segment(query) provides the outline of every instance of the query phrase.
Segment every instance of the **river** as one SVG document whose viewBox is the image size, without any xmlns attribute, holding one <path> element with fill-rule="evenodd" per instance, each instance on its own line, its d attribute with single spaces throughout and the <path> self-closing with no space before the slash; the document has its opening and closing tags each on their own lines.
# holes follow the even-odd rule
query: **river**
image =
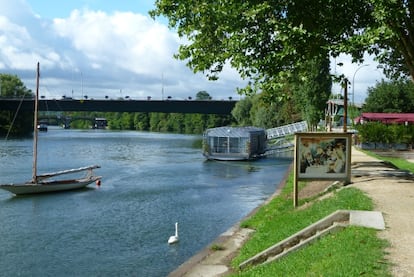
<svg viewBox="0 0 414 277">
<path fill-rule="evenodd" d="M 86 189 L 74 191 L 33 196 L 16 196 L 6 191 L 0 190 L 0 276 L 165 276 L 205 247 L 274 193 L 292 161 L 290 158 L 267 158 L 251 162 L 228 162 L 206 161 L 199 148 L 194 146 L 201 136 L 144 132 L 97 130 L 67 130 L 49 127 L 49 131 L 39 135 L 39 173 L 49 172 L 95 164 L 102 166 L 94 172 L 103 176 L 101 186 L 91 185 Z M 31 178 L 32 162 L 32 138 L 0 141 L 0 183 L 27 181 Z M 172 245 L 167 244 L 168 237 L 173 235 L 175 222 L 179 223 L 179 243 Z"/>
</svg>

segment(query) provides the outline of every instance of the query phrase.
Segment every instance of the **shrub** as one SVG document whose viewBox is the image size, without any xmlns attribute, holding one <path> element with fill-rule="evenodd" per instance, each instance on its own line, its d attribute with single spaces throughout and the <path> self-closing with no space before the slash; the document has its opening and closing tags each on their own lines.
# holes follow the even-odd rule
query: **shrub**
<svg viewBox="0 0 414 277">
<path fill-rule="evenodd" d="M 407 126 L 403 124 L 391 124 L 389 125 L 378 122 L 366 122 L 368 123 L 360 124 L 355 126 L 358 132 L 359 141 L 363 143 L 390 143 L 388 144 L 397 143 L 412 143 L 414 138 L 414 129 L 413 125 Z"/>
</svg>

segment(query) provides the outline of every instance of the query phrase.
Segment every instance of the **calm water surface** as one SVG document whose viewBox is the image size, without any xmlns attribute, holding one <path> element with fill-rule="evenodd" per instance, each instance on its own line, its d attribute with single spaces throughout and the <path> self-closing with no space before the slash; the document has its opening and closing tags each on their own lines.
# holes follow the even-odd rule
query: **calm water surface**
<svg viewBox="0 0 414 277">
<path fill-rule="evenodd" d="M 39 143 L 39 173 L 97 164 L 103 168 L 94 171 L 103 176 L 101 188 L 93 184 L 83 190 L 35 196 L 14 196 L 6 191 L 0 190 L 0 276 L 165 276 L 203 248 L 255 208 L 274 192 L 290 165 L 291 159 L 268 158 L 253 162 L 223 162 L 205 161 L 199 148 L 192 146 L 201 137 L 197 136 L 136 132 L 129 132 L 64 130 L 56 128 L 40 134 Z M 32 139 L 0 141 L 0 183 L 27 181 L 31 178 Z M 173 245 L 166 244 L 169 236 L 174 234 L 174 222 L 179 222 L 180 243 Z"/>
</svg>

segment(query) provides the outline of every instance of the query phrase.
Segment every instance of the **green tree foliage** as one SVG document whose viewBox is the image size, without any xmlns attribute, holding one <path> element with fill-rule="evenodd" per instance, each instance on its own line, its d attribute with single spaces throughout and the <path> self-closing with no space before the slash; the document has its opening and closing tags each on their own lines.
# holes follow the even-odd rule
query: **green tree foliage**
<svg viewBox="0 0 414 277">
<path fill-rule="evenodd" d="M 145 130 L 149 130 L 150 122 L 148 113 L 135 113 L 134 118 L 134 129 L 136 130 L 140 130 L 144 131 Z"/>
<path fill-rule="evenodd" d="M 251 97 L 247 97 L 237 103 L 232 113 L 238 124 L 243 126 L 252 125 L 265 128 L 270 128 L 299 121 L 299 120 L 304 119 L 308 121 L 309 126 L 315 129 L 320 119 L 324 117 L 324 112 L 326 107 L 326 103 L 329 98 L 332 84 L 329 74 L 329 59 L 327 57 L 308 61 L 302 67 L 302 72 L 298 72 L 295 76 L 286 78 L 279 76 L 279 86 L 275 87 L 273 92 L 264 91 L 260 94 Z"/>
<path fill-rule="evenodd" d="M 301 107 L 300 94 L 296 93 L 298 92 L 297 86 L 294 79 L 301 80 L 297 75 L 295 79 L 290 76 L 284 76 L 283 74 L 278 76 L 278 80 L 279 86 L 276 86 L 273 91 L 263 91 L 260 96 L 262 102 L 269 105 L 269 109 L 273 111 L 277 111 L 277 124 L 274 124 L 273 127 L 287 124 L 296 122 L 301 120 L 305 117 L 304 114 L 305 109 Z"/>
<path fill-rule="evenodd" d="M 363 107 L 363 112 L 383 112 L 387 113 L 392 112 L 414 112 L 414 85 L 411 81 L 407 80 L 385 81 L 383 80 L 374 87 L 368 89 L 368 96 L 365 101 L 365 105 Z"/>
<path fill-rule="evenodd" d="M 271 128 L 279 125 L 279 112 L 277 107 L 264 101 L 262 95 L 258 94 L 258 95 L 249 96 L 238 102 L 232 112 L 233 115 L 237 122 L 241 126 L 254 126 L 264 128 Z"/>
<path fill-rule="evenodd" d="M 304 74 L 299 75 L 300 79 L 295 83 L 297 87 L 296 98 L 302 108 L 302 116 L 308 123 L 311 128 L 316 130 L 316 127 L 320 119 L 324 117 L 325 108 L 331 92 L 332 82 L 329 75 L 330 69 L 330 62 L 328 57 L 320 57 L 320 58 L 307 61 L 303 67 Z"/>
<path fill-rule="evenodd" d="M 33 112 L 23 112 L 18 110 L 16 111 L 0 111 L 0 135 L 4 136 L 8 134 L 10 136 L 25 136 L 29 135 L 33 130 Z M 0 74 L 0 96 L 8 98 L 15 98 L 19 99 L 24 98 L 33 98 L 33 94 L 31 90 L 27 89 L 21 80 L 17 76 L 8 74 Z"/>
<path fill-rule="evenodd" d="M 391 144 L 396 143 L 401 143 L 414 144 L 414 125 L 410 124 L 409 125 L 401 124 L 384 124 L 380 122 L 365 122 L 367 123 L 355 125 L 358 131 L 359 141 L 365 143 L 389 143 Z"/>
<path fill-rule="evenodd" d="M 211 99 L 211 97 L 209 93 L 205 91 L 199 91 L 196 95 L 196 100 L 207 100 Z"/>
<path fill-rule="evenodd" d="M 390 77 L 395 78 L 405 74 L 410 76 L 414 80 L 414 10 L 414 4 L 412 0 L 397 0 L 393 1 L 387 0 L 366 0 L 371 6 L 372 16 L 373 20 L 362 30 L 354 35 L 350 42 L 350 48 L 354 50 L 367 49 L 369 52 L 377 55 L 377 60 L 384 65 L 385 73 Z"/>
<path fill-rule="evenodd" d="M 399 1 L 379 0 L 317 0 L 253 1 L 201 0 L 196 2 L 188 0 L 157 0 L 155 9 L 149 13 L 153 16 L 164 16 L 168 18 L 170 27 L 177 29 L 178 35 L 189 38 L 189 44 L 180 47 L 177 57 L 188 61 L 189 67 L 196 71 L 206 72 L 214 80 L 227 61 L 245 77 L 254 78 L 255 82 L 272 83 L 272 77 L 289 68 L 296 68 L 304 62 L 317 56 L 337 55 L 341 53 L 350 53 L 356 61 L 362 61 L 364 52 L 378 54 L 378 60 L 386 66 L 386 72 L 394 76 L 406 72 L 414 78 L 414 27 L 413 23 L 414 6 L 411 0 Z"/>
<path fill-rule="evenodd" d="M 295 122 L 299 121 L 301 118 L 300 112 L 298 107 L 290 97 L 281 97 L 269 104 L 269 100 L 266 96 L 266 93 L 262 93 L 246 97 L 238 102 L 232 112 L 234 118 L 238 126 L 253 126 L 265 128 L 271 128 Z M 283 92 L 288 93 L 288 90 Z"/>
<path fill-rule="evenodd" d="M 248 126 L 252 125 L 252 121 L 250 116 L 250 112 L 252 108 L 253 104 L 253 97 L 247 97 L 243 99 L 242 99 L 236 103 L 236 104 L 232 111 L 232 115 L 235 119 L 236 120 L 238 125 L 243 126 Z"/>
<path fill-rule="evenodd" d="M 206 128 L 230 125 L 234 123 L 233 118 L 229 115 L 217 115 L 168 113 L 128 113 L 89 113 L 88 116 L 83 113 L 72 113 L 71 117 L 87 117 L 91 118 L 100 117 L 105 117 L 108 122 L 108 128 L 114 130 L 133 130 L 159 132 L 191 134 L 202 134 Z M 91 128 L 91 120 L 77 120 L 72 123 L 71 128 Z"/>
<path fill-rule="evenodd" d="M 252 121 L 252 125 L 255 126 L 265 128 L 272 128 L 278 126 L 278 116 L 279 114 L 275 105 L 269 105 L 265 104 L 259 100 L 258 103 L 253 106 L 251 112 Z"/>
<path fill-rule="evenodd" d="M 70 128 L 77 129 L 89 129 L 93 127 L 94 123 L 94 119 L 100 117 L 105 117 L 102 113 L 96 112 L 72 112 L 68 113 L 65 113 L 64 116 L 67 117 L 71 117 Z"/>
<path fill-rule="evenodd" d="M 301 67 L 304 63 L 316 57 L 327 57 L 331 53 L 339 55 L 339 51 L 348 49 L 340 46 L 344 44 L 358 31 L 363 29 L 372 19 L 370 12 L 370 2 L 361 0 L 315 0 L 257 1 L 251 0 L 243 1 L 209 0 L 192 1 L 188 0 L 156 0 L 156 9 L 149 13 L 153 16 L 164 16 L 168 18 L 170 27 L 175 28 L 180 36 L 188 38 L 189 43 L 180 47 L 176 57 L 188 61 L 188 66 L 196 72 L 205 72 L 209 78 L 216 79 L 226 63 L 230 63 L 239 72 L 242 77 L 253 81 L 244 91 L 268 91 L 278 85 L 278 74 L 288 71 L 294 71 Z"/>
<path fill-rule="evenodd" d="M 179 36 L 187 38 L 187 43 L 180 46 L 176 57 L 187 62 L 188 66 L 195 72 L 203 72 L 211 79 L 217 79 L 226 64 L 230 64 L 242 77 L 251 81 L 240 92 L 250 95 L 256 92 L 264 93 L 265 103 L 279 106 L 278 114 L 286 117 L 296 115 L 295 111 L 299 106 L 303 118 L 313 127 L 323 115 L 326 97 L 331 85 L 327 78 L 329 73 L 322 60 L 328 61 L 329 56 L 337 56 L 342 53 L 351 54 L 354 62 L 363 62 L 364 53 L 368 52 L 375 55 L 377 60 L 381 63 L 387 76 L 394 78 L 409 75 L 414 79 L 414 5 L 412 0 L 313 0 L 257 1 L 253 0 L 239 1 L 217 0 L 157 0 L 151 16 L 165 16 L 169 21 L 169 26 L 177 31 Z M 240 125 L 261 124 L 267 120 L 268 113 L 260 109 L 251 109 L 250 103 L 246 102 L 237 106 L 233 114 Z M 394 111 L 406 110 L 407 103 L 412 102 L 401 95 L 387 96 L 391 106 L 376 106 L 375 100 L 371 100 L 370 110 Z M 251 112 L 255 114 L 252 118 Z"/>
<path fill-rule="evenodd" d="M 25 97 L 32 98 L 33 94 L 31 90 L 27 89 L 23 83 L 17 76 L 8 74 L 0 74 L 0 95 L 3 97 L 14 98 L 18 98 Z"/>
</svg>

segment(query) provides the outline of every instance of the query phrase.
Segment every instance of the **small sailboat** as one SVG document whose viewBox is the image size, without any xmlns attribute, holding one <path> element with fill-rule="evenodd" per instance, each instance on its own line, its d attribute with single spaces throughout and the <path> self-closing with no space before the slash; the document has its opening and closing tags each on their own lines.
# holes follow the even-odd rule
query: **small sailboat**
<svg viewBox="0 0 414 277">
<path fill-rule="evenodd" d="M 0 188 L 8 191 L 17 195 L 42 193 L 64 191 L 83 188 L 94 182 L 100 183 L 101 176 L 95 176 L 93 173 L 93 169 L 100 168 L 100 166 L 96 165 L 60 171 L 52 173 L 41 174 L 37 174 L 37 151 L 38 133 L 39 131 L 37 127 L 38 125 L 39 79 L 40 75 L 39 62 L 37 65 L 37 76 L 34 115 L 34 128 L 33 151 L 33 166 L 32 179 L 24 183 L 16 184 L 13 183 L 9 184 L 0 184 Z M 58 176 L 77 173 L 79 172 L 86 172 L 86 175 L 80 178 L 60 179 L 51 179 Z"/>
</svg>

